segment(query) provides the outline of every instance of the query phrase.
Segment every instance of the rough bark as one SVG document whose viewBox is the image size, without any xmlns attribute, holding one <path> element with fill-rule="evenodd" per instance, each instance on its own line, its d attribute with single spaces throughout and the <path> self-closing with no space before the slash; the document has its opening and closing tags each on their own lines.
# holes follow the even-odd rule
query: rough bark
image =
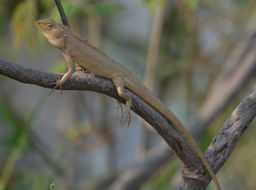
<svg viewBox="0 0 256 190">
<path fill-rule="evenodd" d="M 256 114 L 256 84 L 251 91 L 236 108 L 231 115 L 226 121 L 216 135 L 211 144 L 205 153 L 205 155 L 212 167 L 212 168 L 216 174 L 227 160 L 231 154 L 235 146 L 243 133 L 248 127 L 251 121 L 255 118 Z M 212 179 L 208 176 L 204 181 L 192 180 L 187 178 L 183 178 L 183 181 L 180 190 L 204 190 L 210 181 Z"/>
</svg>

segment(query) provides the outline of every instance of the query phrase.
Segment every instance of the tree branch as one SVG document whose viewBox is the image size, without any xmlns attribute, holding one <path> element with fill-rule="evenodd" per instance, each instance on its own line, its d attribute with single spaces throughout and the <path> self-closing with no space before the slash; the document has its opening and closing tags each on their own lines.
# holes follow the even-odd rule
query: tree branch
<svg viewBox="0 0 256 190">
<path fill-rule="evenodd" d="M 150 106 L 139 97 L 129 91 L 132 97 L 132 110 L 139 115 L 153 127 L 172 149 L 184 164 L 186 167 L 186 171 L 190 171 L 194 178 L 198 178 L 199 181 L 202 174 L 208 174 L 204 166 L 196 153 L 191 145 L 187 141 L 174 124 L 166 119 L 158 112 Z M 53 82 L 54 82 L 56 77 L 61 77 L 61 74 L 55 74 L 46 72 L 42 72 L 20 66 L 0 59 L 0 74 L 4 75 L 11 78 L 21 82 L 26 83 L 32 84 L 47 88 L 53 88 L 55 85 L 46 85 Z M 66 83 L 62 87 L 63 90 L 88 90 L 97 92 L 105 94 L 114 98 L 124 103 L 124 102 L 117 94 L 116 90 L 112 81 L 96 76 L 86 76 L 84 77 L 73 77 Z"/>
<path fill-rule="evenodd" d="M 224 65 L 227 65 L 217 78 L 211 88 L 209 95 L 201 107 L 196 117 L 190 126 L 189 130 L 191 131 L 192 136 L 196 139 L 200 139 L 205 130 L 209 127 L 210 123 L 220 115 L 230 103 L 233 99 L 255 75 L 256 69 L 255 54 L 256 48 L 255 44 L 256 36 L 256 27 L 255 20 L 253 17 L 251 22 L 247 28 L 243 37 L 234 48 Z M 160 153 L 148 156 L 147 156 L 145 160 L 136 163 L 136 167 L 125 169 L 112 184 L 110 189 L 114 189 L 115 185 L 120 189 L 137 189 L 147 181 L 153 172 L 159 168 L 169 160 L 171 159 L 169 149 L 165 148 L 162 148 Z M 155 149 L 160 149 L 158 145 Z M 129 173 L 133 173 L 133 175 L 128 175 Z"/>
<path fill-rule="evenodd" d="M 256 114 L 256 84 L 251 91 L 236 108 L 231 115 L 226 121 L 213 140 L 211 144 L 207 150 L 205 154 L 211 165 L 214 171 L 216 172 L 222 167 L 229 157 L 238 141 L 243 133 L 247 128 L 250 122 L 255 118 Z M 205 181 L 192 180 L 187 178 L 183 178 L 183 182 L 179 190 L 187 189 L 192 190 L 196 189 L 197 190 L 204 190 L 210 181 L 211 179 L 208 175 L 208 179 Z"/>
</svg>

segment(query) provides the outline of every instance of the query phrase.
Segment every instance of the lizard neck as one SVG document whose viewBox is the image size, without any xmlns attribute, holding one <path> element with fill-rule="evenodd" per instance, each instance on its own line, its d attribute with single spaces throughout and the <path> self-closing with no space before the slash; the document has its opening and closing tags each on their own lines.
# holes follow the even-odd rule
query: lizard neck
<svg viewBox="0 0 256 190">
<path fill-rule="evenodd" d="M 65 42 L 64 38 L 60 38 L 55 37 L 51 38 L 48 38 L 48 41 L 55 47 L 59 49 L 61 49 L 65 48 Z"/>
</svg>

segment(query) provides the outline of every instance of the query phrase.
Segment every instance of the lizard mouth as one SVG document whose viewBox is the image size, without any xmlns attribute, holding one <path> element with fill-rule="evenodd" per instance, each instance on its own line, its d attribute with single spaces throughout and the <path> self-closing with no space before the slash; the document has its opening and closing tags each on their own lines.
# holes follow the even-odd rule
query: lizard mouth
<svg viewBox="0 0 256 190">
<path fill-rule="evenodd" d="M 34 24 L 37 26 L 39 23 L 39 21 L 35 21 Z"/>
<path fill-rule="evenodd" d="M 42 30 L 42 24 L 43 24 L 40 20 L 35 22 L 35 26 L 39 29 Z"/>
<path fill-rule="evenodd" d="M 43 21 L 45 20 L 38 20 L 36 21 L 35 22 L 36 27 L 37 26 L 44 23 L 47 23 Z"/>
</svg>

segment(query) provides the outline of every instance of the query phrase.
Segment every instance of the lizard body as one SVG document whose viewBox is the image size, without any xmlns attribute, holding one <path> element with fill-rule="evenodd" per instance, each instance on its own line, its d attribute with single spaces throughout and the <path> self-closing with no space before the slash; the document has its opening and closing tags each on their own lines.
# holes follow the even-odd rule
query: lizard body
<svg viewBox="0 0 256 190">
<path fill-rule="evenodd" d="M 72 75 L 74 71 L 74 63 L 76 63 L 80 66 L 86 68 L 89 72 L 106 78 L 112 80 L 116 87 L 119 96 L 126 100 L 126 110 L 125 114 L 129 114 L 132 100 L 130 95 L 123 89 L 127 88 L 143 99 L 145 101 L 151 106 L 162 114 L 165 118 L 174 123 L 176 127 L 193 147 L 195 152 L 196 152 L 212 178 L 218 190 L 221 189 L 213 171 L 198 145 L 193 138 L 185 128 L 181 121 L 158 99 L 130 72 L 123 66 L 104 53 L 93 46 L 86 41 L 82 39 L 69 28 L 61 25 L 50 19 L 36 21 L 36 25 L 52 45 L 61 50 L 68 66 L 68 70 L 61 79 L 56 81 L 56 85 L 60 86 L 66 82 Z"/>
</svg>

